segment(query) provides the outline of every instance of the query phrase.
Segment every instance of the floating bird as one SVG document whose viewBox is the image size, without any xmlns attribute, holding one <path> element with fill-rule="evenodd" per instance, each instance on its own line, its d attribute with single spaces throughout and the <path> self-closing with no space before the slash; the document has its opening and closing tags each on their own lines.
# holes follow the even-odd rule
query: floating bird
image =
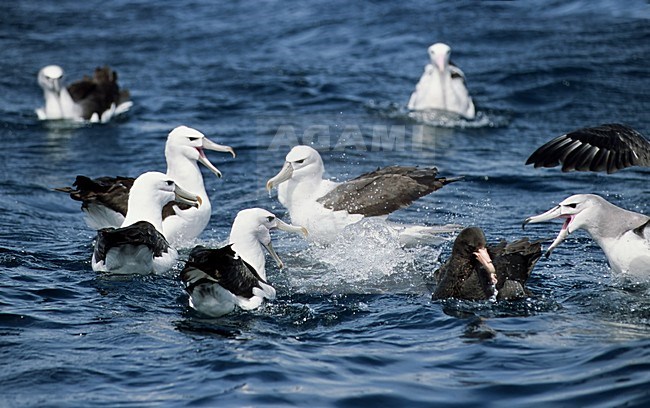
<svg viewBox="0 0 650 408">
<path fill-rule="evenodd" d="M 173 200 L 181 201 L 189 205 L 200 205 L 201 198 L 176 185 L 173 180 L 163 173 L 155 172 L 147 172 L 139 176 L 133 183 L 129 196 L 129 210 L 120 228 L 108 228 L 99 230 L 92 258 L 92 270 L 117 274 L 147 274 L 153 272 L 160 274 L 169 270 L 177 260 L 178 255 L 176 249 L 170 246 L 162 233 L 162 206 Z"/>
<path fill-rule="evenodd" d="M 468 119 L 473 119 L 475 115 L 475 107 L 467 89 L 463 72 L 450 61 L 451 48 L 443 43 L 436 43 L 429 47 L 428 51 L 431 61 L 425 66 L 425 70 L 409 100 L 407 107 L 411 110 L 429 110 L 434 109 L 457 113 Z"/>
<path fill-rule="evenodd" d="M 535 264 L 541 256 L 541 242 L 531 242 L 526 238 L 508 244 L 504 239 L 497 245 L 487 245 L 483 231 L 477 227 L 468 227 L 461 231 L 454 242 L 451 256 L 435 273 L 437 285 L 432 299 L 454 298 L 472 300 L 484 300 L 489 299 L 504 300 L 522 298 L 530 295 L 525 286 Z"/>
<path fill-rule="evenodd" d="M 614 273 L 621 273 L 641 277 L 650 277 L 650 217 L 620 208 L 610 203 L 600 196 L 589 194 L 579 194 L 568 197 L 558 205 L 542 214 L 527 218 L 523 223 L 522 228 L 529 223 L 538 223 L 558 218 L 564 218 L 565 220 L 560 232 L 546 252 L 547 257 L 569 234 L 579 229 L 586 230 L 592 238 L 602 248 Z"/>
<path fill-rule="evenodd" d="M 324 167 L 320 154 L 309 146 L 300 145 L 295 147 L 287 154 L 285 164 L 277 175 L 268 180 L 266 186 L 269 191 L 274 187 L 278 186 L 278 199 L 289 211 L 292 222 L 306 227 L 310 232 L 310 236 L 317 241 L 327 242 L 333 240 L 344 227 L 357 222 L 366 217 L 385 216 L 401 208 L 407 207 L 415 200 L 433 192 L 452 182 L 462 178 L 440 178 L 435 167 L 425 168 L 398 166 L 385 167 L 345 182 L 339 183 L 323 179 Z M 437 227 L 407 226 L 402 225 L 398 228 L 402 242 L 409 242 L 409 235 L 420 235 L 434 232 Z M 448 232 L 441 228 L 439 232 Z"/>
<path fill-rule="evenodd" d="M 185 266 L 181 273 L 181 279 L 190 297 L 190 306 L 201 313 L 216 317 L 230 313 L 237 306 L 246 310 L 251 310 L 260 306 L 264 299 L 275 299 L 276 290 L 268 283 L 265 270 L 265 257 L 262 247 L 266 248 L 281 269 L 284 265 L 271 244 L 270 230 L 278 228 L 285 231 L 307 235 L 306 228 L 286 224 L 268 211 L 258 208 L 244 209 L 238 213 L 233 223 L 228 245 L 217 249 L 210 249 L 199 245 L 193 249 Z"/>
<path fill-rule="evenodd" d="M 604 124 L 599 126 L 583 128 L 560 136 L 539 147 L 526 161 L 526 165 L 533 164 L 535 168 L 542 167 L 554 167 L 562 164 L 562 171 L 566 172 L 574 170 L 613 173 L 626 167 L 635 166 L 650 167 L 650 141 L 631 127 L 620 124 Z"/>
<path fill-rule="evenodd" d="M 119 89 L 117 82 L 117 73 L 106 66 L 102 68 L 96 68 L 92 78 L 85 75 L 82 80 L 73 83 L 66 88 L 61 81 L 64 74 L 62 68 L 56 65 L 48 65 L 40 70 L 38 76 L 38 82 L 44 92 L 45 106 L 35 110 L 40 120 L 58 120 L 62 119 L 78 121 L 85 121 L 106 123 L 112 118 L 129 110 L 132 105 L 128 91 Z"/>
<path fill-rule="evenodd" d="M 230 153 L 235 157 L 234 150 L 230 147 L 214 143 L 197 130 L 184 126 L 179 126 L 169 133 L 165 148 L 165 155 L 167 163 L 167 176 L 202 199 L 202 205 L 197 208 L 180 203 L 171 202 L 163 207 L 163 233 L 172 246 L 182 247 L 196 239 L 207 225 L 211 215 L 211 204 L 204 186 L 203 178 L 198 165 L 199 161 L 220 178 L 222 173 L 206 158 L 204 149 Z M 73 200 L 81 201 L 87 224 L 94 229 L 121 226 L 127 211 L 128 195 L 134 179 L 126 177 L 102 177 L 94 179 L 78 175 L 72 187 L 59 188 L 56 190 L 68 193 Z"/>
</svg>

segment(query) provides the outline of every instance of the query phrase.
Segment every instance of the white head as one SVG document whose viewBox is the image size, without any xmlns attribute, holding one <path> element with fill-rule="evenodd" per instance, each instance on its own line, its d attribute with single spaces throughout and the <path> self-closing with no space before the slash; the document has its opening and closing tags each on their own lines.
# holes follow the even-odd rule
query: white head
<svg viewBox="0 0 650 408">
<path fill-rule="evenodd" d="M 324 167 L 322 159 L 320 155 L 316 150 L 309 146 L 303 145 L 299 145 L 292 148 L 285 158 L 285 164 L 279 173 L 275 176 L 268 180 L 266 186 L 269 191 L 274 187 L 283 182 L 291 179 L 296 181 L 322 179 L 324 171 Z"/>
<path fill-rule="evenodd" d="M 305 228 L 288 224 L 279 219 L 269 211 L 259 208 L 251 208 L 242 210 L 237 215 L 232 226 L 229 241 L 233 246 L 233 250 L 246 262 L 253 266 L 260 276 L 264 279 L 266 279 L 265 271 L 264 267 L 265 263 L 264 256 L 261 246 L 267 249 L 280 268 L 284 265 L 273 248 L 271 241 L 270 231 L 277 228 L 288 232 L 297 233 L 301 233 L 306 236 L 308 231 Z"/>
<path fill-rule="evenodd" d="M 59 93 L 61 89 L 61 83 L 64 73 L 61 67 L 54 65 L 49 65 L 44 67 L 39 71 L 38 76 L 38 82 L 41 87 L 44 91 L 48 91 L 52 92 Z"/>
<path fill-rule="evenodd" d="M 442 72 L 446 70 L 448 66 L 450 58 L 451 48 L 447 44 L 441 43 L 435 43 L 428 48 L 428 52 L 430 57 L 431 63 L 437 67 L 440 72 Z"/>
<path fill-rule="evenodd" d="M 148 221 L 160 232 L 162 232 L 162 209 L 164 205 L 171 201 L 176 200 L 191 205 L 199 206 L 202 200 L 197 196 L 176 185 L 170 177 L 160 172 L 147 172 L 139 176 L 134 182 L 129 194 L 127 214 L 123 223 L 122 227 L 130 225 L 140 221 Z"/>
<path fill-rule="evenodd" d="M 210 162 L 204 152 L 205 149 L 222 152 L 230 152 L 234 158 L 236 152 L 229 146 L 221 145 L 213 142 L 207 138 L 204 134 L 195 129 L 185 126 L 179 126 L 172 130 L 168 136 L 165 148 L 165 153 L 168 163 L 168 167 L 173 167 L 175 158 L 179 156 L 187 158 L 191 160 L 200 162 L 204 165 L 220 178 L 222 176 L 221 172 Z"/>
<path fill-rule="evenodd" d="M 557 237 L 547 251 L 545 256 L 549 256 L 552 250 L 558 246 L 569 234 L 579 229 L 587 230 L 591 234 L 599 226 L 601 218 L 601 212 L 613 206 L 600 196 L 589 194 L 579 194 L 568 197 L 556 206 L 544 213 L 539 215 L 527 218 L 524 222 L 522 227 L 529 223 L 538 223 L 564 217 L 565 221 Z"/>
</svg>

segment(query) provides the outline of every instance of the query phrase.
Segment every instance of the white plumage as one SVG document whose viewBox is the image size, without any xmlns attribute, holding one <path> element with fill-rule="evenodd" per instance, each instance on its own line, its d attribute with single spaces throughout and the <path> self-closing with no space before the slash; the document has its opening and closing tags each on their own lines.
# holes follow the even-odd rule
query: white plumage
<svg viewBox="0 0 650 408">
<path fill-rule="evenodd" d="M 527 218 L 523 224 L 537 223 L 559 218 L 565 219 L 562 229 L 555 240 L 547 250 L 547 256 L 571 233 L 579 229 L 586 230 L 604 252 L 612 269 L 616 273 L 646 279 L 650 277 L 650 217 L 620 208 L 610 203 L 601 197 L 593 194 L 580 194 L 571 196 L 564 200 L 557 206 L 542 214 Z"/>
<path fill-rule="evenodd" d="M 425 66 L 425 70 L 416 86 L 415 90 L 412 94 L 407 105 L 408 109 L 421 111 L 432 110 L 440 110 L 459 114 L 468 119 L 473 119 L 475 115 L 475 107 L 467 89 L 463 72 L 456 66 L 450 62 L 451 47 L 442 43 L 437 43 L 429 47 L 428 51 L 431 61 Z"/>
</svg>

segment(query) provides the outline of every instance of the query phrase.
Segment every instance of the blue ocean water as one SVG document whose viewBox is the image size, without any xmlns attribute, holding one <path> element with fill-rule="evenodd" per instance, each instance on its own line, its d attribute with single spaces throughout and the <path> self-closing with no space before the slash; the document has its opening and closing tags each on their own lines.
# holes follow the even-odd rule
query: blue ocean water
<svg viewBox="0 0 650 408">
<path fill-rule="evenodd" d="M 594 192 L 627 209 L 649 214 L 648 169 L 631 168 L 612 175 L 562 173 L 556 169 L 534 169 L 523 164 L 535 147 L 569 130 L 609 122 L 627 123 L 647 135 L 650 130 L 650 7 L 646 1 L 589 0 L 344 2 L 335 0 L 303 2 L 117 1 L 8 1 L 0 2 L 0 279 L 0 406 L 350 406 L 647 406 L 650 402 L 650 306 L 648 285 L 612 277 L 603 253 L 585 233 L 575 233 L 548 258 L 539 261 L 529 285 L 534 296 L 523 301 L 494 304 L 487 302 L 431 301 L 431 274 L 449 253 L 450 243 L 405 250 L 371 224 L 366 235 L 351 230 L 338 245 L 323 249 L 283 234 L 275 234 L 276 248 L 287 265 L 283 271 L 268 261 L 269 277 L 278 291 L 278 299 L 253 312 L 240 312 L 212 320 L 190 310 L 175 269 L 167 276 L 112 278 L 93 273 L 90 264 L 94 234 L 84 224 L 78 204 L 52 188 L 71 184 L 75 176 L 132 175 L 165 168 L 163 148 L 167 132 L 179 124 L 195 127 L 215 141 L 235 147 L 238 157 L 207 153 L 225 176 L 220 180 L 204 170 L 205 182 L 213 203 L 212 220 L 199 242 L 214 247 L 225 239 L 237 210 L 260 205 L 287 219 L 284 208 L 264 190 L 264 182 L 278 171 L 291 144 L 311 141 L 322 150 L 328 177 L 341 180 L 390 164 L 437 165 L 442 175 L 466 177 L 390 216 L 395 221 L 410 223 L 480 225 L 490 241 L 522 237 L 550 239 L 559 232 L 559 223 L 533 225 L 522 232 L 521 222 L 574 193 Z M 130 89 L 135 105 L 127 117 L 106 125 L 79 126 L 39 123 L 33 110 L 43 102 L 35 77 L 42 65 L 60 64 L 71 81 L 106 63 L 118 71 L 120 84 Z M 463 69 L 480 116 L 473 122 L 411 117 L 404 107 L 427 61 L 426 47 L 439 40 L 452 45 L 452 60 Z"/>
</svg>

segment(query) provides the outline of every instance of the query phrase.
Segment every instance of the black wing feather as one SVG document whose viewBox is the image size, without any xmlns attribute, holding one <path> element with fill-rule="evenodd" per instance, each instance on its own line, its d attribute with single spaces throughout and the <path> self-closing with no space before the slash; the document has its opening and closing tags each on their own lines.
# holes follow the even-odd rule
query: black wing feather
<svg viewBox="0 0 650 408">
<path fill-rule="evenodd" d="M 124 245 L 145 245 L 151 250 L 154 256 L 159 256 L 168 251 L 170 245 L 162 234 L 156 230 L 154 226 L 148 222 L 144 221 L 140 221 L 129 226 L 120 228 L 108 228 L 97 231 L 97 239 L 94 251 L 94 257 L 97 262 L 106 260 L 106 255 L 111 248 L 118 247 Z"/>
<path fill-rule="evenodd" d="M 259 282 L 268 283 L 262 279 L 254 268 L 240 258 L 232 249 L 232 244 L 222 248 L 212 249 L 197 245 L 191 252 L 184 268 L 181 272 L 181 280 L 185 283 L 187 292 L 191 294 L 196 286 L 206 283 L 217 283 L 225 289 L 238 296 L 249 298 L 253 296 L 253 287 L 259 287 Z M 195 274 L 196 269 L 202 271 L 206 276 L 200 277 Z"/>
<path fill-rule="evenodd" d="M 562 164 L 562 171 L 605 171 L 612 173 L 630 166 L 650 167 L 650 141 L 631 127 L 620 124 L 604 124 L 599 126 L 580 129 L 555 138 L 537 149 L 526 161 L 527 165 L 534 164 L 535 168 L 540 167 L 554 167 Z"/>
<path fill-rule="evenodd" d="M 80 80 L 68 86 L 68 90 L 74 101 L 82 107 L 82 115 L 84 119 L 89 120 L 94 112 L 101 116 L 102 113 L 110 108 L 113 103 L 117 105 L 128 100 L 129 95 L 127 90 L 120 91 L 117 81 L 117 73 L 111 70 L 108 66 L 96 68 L 92 77 L 85 76 Z"/>
</svg>

